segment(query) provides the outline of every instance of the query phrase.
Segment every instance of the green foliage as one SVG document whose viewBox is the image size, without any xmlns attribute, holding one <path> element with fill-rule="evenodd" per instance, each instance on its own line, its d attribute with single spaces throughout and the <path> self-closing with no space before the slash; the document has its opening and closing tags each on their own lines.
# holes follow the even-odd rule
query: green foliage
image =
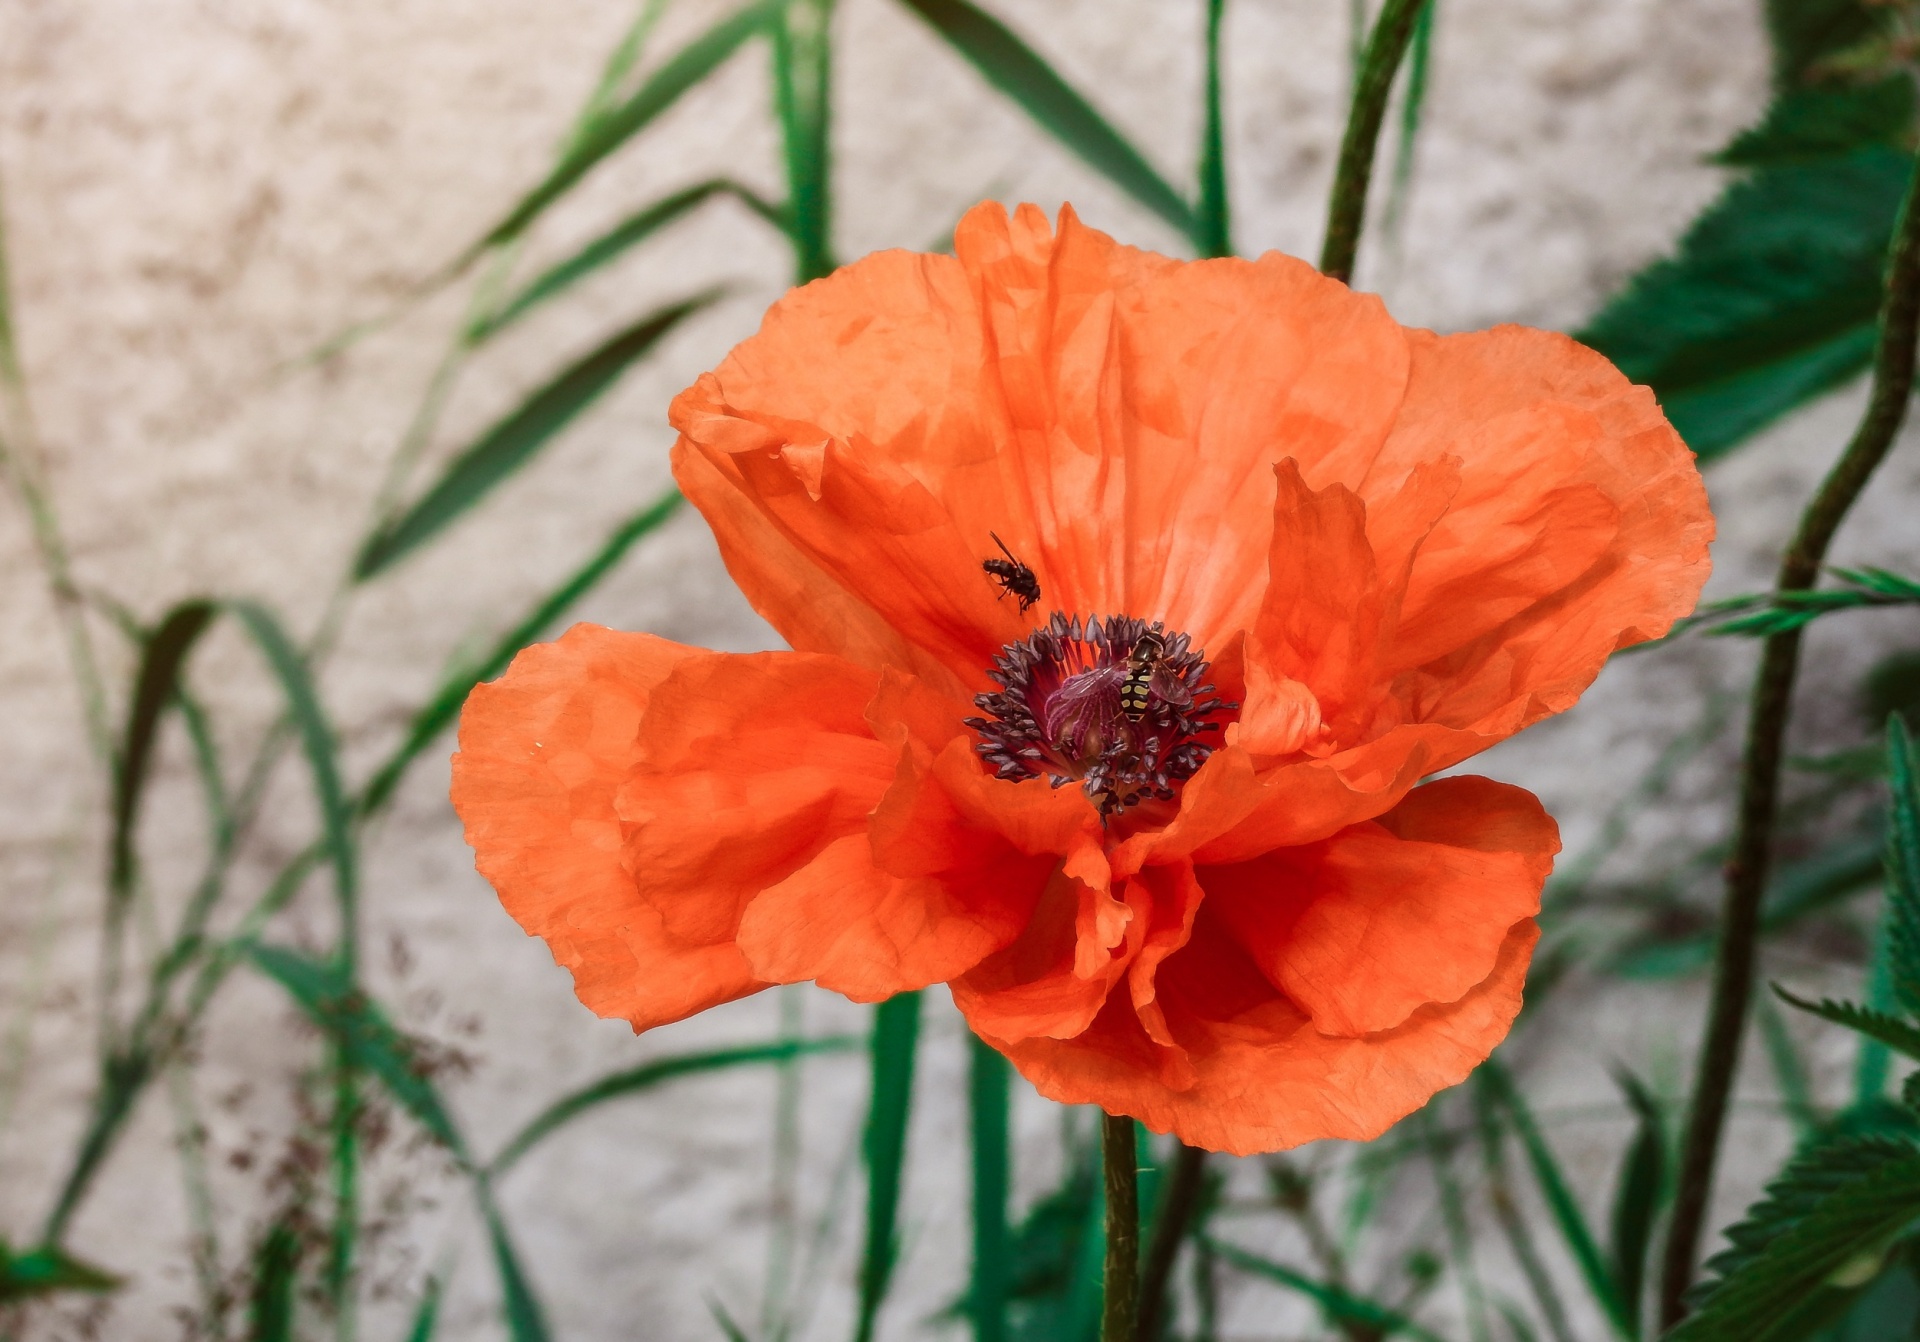
<svg viewBox="0 0 1920 1342">
<path fill-rule="evenodd" d="M 407 1342 L 431 1342 L 436 1332 L 441 1301 L 444 1291 L 446 1280 L 445 1274 L 436 1272 L 428 1277 L 407 1334 Z"/>
<path fill-rule="evenodd" d="M 249 1331 L 251 1342 L 291 1342 L 295 1335 L 296 1293 L 298 1274 L 304 1247 L 297 1231 L 286 1219 L 280 1219 L 271 1224 L 254 1255 L 252 1293 L 249 1305 Z"/>
<path fill-rule="evenodd" d="M 1646 1086 L 1631 1073 L 1620 1069 L 1615 1076 L 1638 1122 L 1622 1161 L 1611 1214 L 1608 1266 L 1616 1294 L 1630 1321 L 1637 1324 L 1654 1228 L 1666 1189 L 1666 1145 L 1659 1106 Z"/>
<path fill-rule="evenodd" d="M 902 0 L 962 55 L 995 87 L 1024 109 L 1042 128 L 1146 208 L 1205 249 L 1211 242 L 1193 208 L 1093 106 L 1007 26 L 968 0 Z"/>
<path fill-rule="evenodd" d="M 1007 1218 L 1010 1183 L 1010 1068 L 1003 1055 L 970 1034 L 968 1091 L 972 1188 L 973 1250 L 966 1311 L 971 1321 L 975 1342 L 1005 1342 L 1008 1336 L 1006 1312 L 1008 1289 L 1013 1267 Z"/>
<path fill-rule="evenodd" d="M 1729 1247 L 1707 1264 L 1711 1277 L 1701 1291 L 1697 1311 L 1667 1338 L 1677 1342 L 1785 1342 L 1836 1316 L 1878 1273 L 1896 1239 L 1920 1213 L 1920 1145 L 1905 1137 L 1872 1134 L 1840 1137 L 1817 1144 L 1795 1157 L 1743 1220 L 1727 1232 Z"/>
<path fill-rule="evenodd" d="M 130 894 L 134 863 L 133 831 L 162 714 L 178 693 L 186 659 L 217 613 L 216 605 L 201 598 L 177 604 L 144 641 L 131 705 L 114 773 L 110 885 L 118 899 Z"/>
<path fill-rule="evenodd" d="M 1776 985 L 1774 990 L 1782 999 L 1797 1008 L 1877 1040 L 1888 1047 L 1911 1058 L 1920 1059 L 1920 1029 L 1903 1019 L 1856 1004 L 1823 999 L 1815 1002 L 1800 998 Z"/>
<path fill-rule="evenodd" d="M 857 1342 L 870 1342 L 889 1287 L 898 1249 L 897 1223 L 921 1016 L 921 991 L 899 994 L 876 1006 L 870 1043 L 871 1089 L 863 1140 L 863 1154 L 867 1177 L 867 1213 L 865 1242 L 860 1269 Z"/>
<path fill-rule="evenodd" d="M 543 1309 L 519 1260 L 507 1228 L 485 1180 L 478 1185 L 482 1214 L 503 1292 L 503 1311 L 511 1342 L 548 1342 L 552 1336 Z"/>
<path fill-rule="evenodd" d="M 1704 623 L 1710 636 L 1737 635 L 1764 638 L 1804 627 L 1820 616 L 1846 610 L 1920 604 L 1920 583 L 1875 566 L 1857 569 L 1835 568 L 1830 571 L 1848 585 L 1842 588 L 1781 591 L 1769 594 L 1734 598 L 1707 604 L 1688 623 Z"/>
<path fill-rule="evenodd" d="M 119 1278 L 54 1246 L 43 1246 L 20 1253 L 13 1252 L 0 1240 L 0 1306 L 38 1297 L 63 1292 L 105 1293 L 116 1289 L 122 1284 Z"/>
<path fill-rule="evenodd" d="M 532 459 L 577 416 L 601 396 L 636 361 L 646 355 L 682 321 L 713 302 L 719 295 L 711 291 L 650 313 L 556 375 L 457 456 L 434 485 L 408 509 L 374 533 L 362 549 L 355 566 L 355 577 L 362 582 L 381 573 L 444 529 Z"/>
<path fill-rule="evenodd" d="M 1335 1327 L 1357 1326 L 1380 1338 L 1405 1337 L 1418 1342 L 1442 1342 L 1439 1337 L 1389 1306 L 1324 1281 L 1320 1281 L 1287 1266 L 1217 1240 L 1208 1239 L 1209 1248 L 1226 1263 L 1312 1299 Z"/>
<path fill-rule="evenodd" d="M 1794 88 L 1782 94 L 1769 107 L 1761 123 L 1737 136 L 1716 158 L 1727 166 L 1760 168 L 1807 162 L 1843 155 L 1865 145 L 1882 145 L 1897 149 L 1903 146 L 1914 122 L 1914 90 L 1906 77 L 1894 77 L 1863 87 L 1824 85 Z"/>
<path fill-rule="evenodd" d="M 1912 1016 L 1920 1018 L 1920 769 L 1906 722 L 1896 714 L 1888 719 L 1887 736 L 1889 799 L 1885 869 L 1888 934 L 1888 967 L 1894 999 Z"/>
</svg>

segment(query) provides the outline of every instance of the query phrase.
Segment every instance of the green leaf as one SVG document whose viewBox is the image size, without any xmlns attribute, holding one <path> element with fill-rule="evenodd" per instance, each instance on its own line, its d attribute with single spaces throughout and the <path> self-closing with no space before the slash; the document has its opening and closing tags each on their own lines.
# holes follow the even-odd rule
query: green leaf
<svg viewBox="0 0 1920 1342">
<path fill-rule="evenodd" d="M 1825 85 L 1790 89 L 1773 101 L 1760 124 L 1740 134 L 1716 159 L 1730 166 L 1763 167 L 1840 156 L 1870 145 L 1902 146 L 1914 120 L 1914 93 L 1910 81 L 1901 75 L 1865 86 Z"/>
<path fill-rule="evenodd" d="M 805 283 L 828 274 L 835 267 L 832 246 L 831 68 L 833 51 L 830 30 L 835 0 L 790 0 L 772 24 L 776 107 L 781 125 L 788 186 L 790 234 L 795 247 L 795 282 Z"/>
<path fill-rule="evenodd" d="M 1005 1056 L 970 1034 L 969 1110 L 972 1172 L 973 1252 L 967 1306 L 976 1342 L 1005 1342 L 1008 1335 L 1006 1314 L 1007 1294 L 1012 1272 L 1007 1215 L 1010 1184 L 1010 1069 Z"/>
<path fill-rule="evenodd" d="M 714 302 L 718 294 L 711 291 L 649 314 L 558 374 L 459 455 L 434 486 L 406 512 L 370 536 L 356 562 L 355 577 L 359 582 L 372 578 L 440 532 L 531 459 L 571 421 L 604 393 L 633 362 L 647 354 L 685 318 Z"/>
<path fill-rule="evenodd" d="M 736 10 L 674 54 L 628 98 L 590 121 L 544 180 L 517 203 L 511 211 L 455 263 L 454 269 L 462 268 L 484 250 L 512 240 L 589 171 L 673 105 L 686 92 L 709 76 L 750 38 L 765 30 L 782 8 L 781 0 L 769 0 Z"/>
<path fill-rule="evenodd" d="M 1631 1318 L 1638 1320 L 1654 1223 L 1659 1212 L 1666 1180 L 1665 1161 L 1666 1149 L 1659 1106 L 1643 1083 L 1631 1073 L 1621 1069 L 1614 1075 L 1637 1119 L 1636 1129 L 1623 1158 L 1612 1209 L 1609 1267 L 1617 1294 Z"/>
<path fill-rule="evenodd" d="M 503 1310 L 511 1342 L 549 1342 L 551 1335 L 544 1313 L 530 1280 L 521 1265 L 502 1217 L 485 1180 L 477 1180 L 478 1195 L 503 1292 Z"/>
<path fill-rule="evenodd" d="M 486 1166 L 487 1175 L 496 1178 L 514 1165 L 537 1142 L 572 1119 L 608 1101 L 641 1093 L 676 1078 L 748 1065 L 779 1062 L 810 1054 L 857 1048 L 860 1040 L 853 1036 L 832 1036 L 817 1039 L 777 1042 L 669 1056 L 611 1074 L 552 1103 L 525 1125 Z"/>
<path fill-rule="evenodd" d="M 1797 1008 L 1872 1038 L 1909 1057 L 1920 1060 L 1920 1029 L 1900 1018 L 1857 1004 L 1824 999 L 1815 1002 L 1800 998 L 1776 984 L 1773 990 L 1781 999 Z"/>
<path fill-rule="evenodd" d="M 186 659 L 217 613 L 217 604 L 202 598 L 176 604 L 143 642 L 133 697 L 114 773 L 110 884 L 118 900 L 130 893 L 134 866 L 133 837 L 141 798 L 162 713 L 175 696 Z"/>
<path fill-rule="evenodd" d="M 503 672 L 515 655 L 554 625 L 571 606 L 601 581 L 637 541 L 665 523 L 684 501 L 677 489 L 671 489 L 616 528 L 599 550 L 495 644 L 485 659 L 448 677 L 425 706 L 415 716 L 404 741 L 373 776 L 360 794 L 358 805 L 363 814 L 376 810 L 388 800 L 409 765 L 458 717 L 461 708 L 474 686 Z"/>
<path fill-rule="evenodd" d="M 899 994 L 876 1006 L 871 1043 L 872 1087 L 862 1146 L 868 1185 L 866 1236 L 859 1278 L 858 1342 L 871 1342 L 880 1308 L 887 1294 L 897 1251 L 897 1223 L 920 1022 L 921 992 Z"/>
<path fill-rule="evenodd" d="M 1877 20 L 1862 0 L 1766 0 L 1766 20 L 1774 54 L 1774 79 L 1777 89 L 1792 89 L 1806 79 L 1814 65 L 1873 34 Z"/>
<path fill-rule="evenodd" d="M 432 1081 L 420 1065 L 416 1049 L 368 996 L 354 988 L 338 968 L 293 950 L 255 942 L 247 948 L 251 962 L 281 985 L 322 1031 L 339 1041 L 352 1065 L 377 1077 L 397 1102 L 463 1163 L 468 1158 L 465 1144 Z"/>
<path fill-rule="evenodd" d="M 1743 1221 L 1726 1232 L 1731 1246 L 1707 1264 L 1713 1278 L 1701 1288 L 1697 1311 L 1668 1336 L 1666 1342 L 1782 1342 L 1807 1324 L 1830 1316 L 1876 1276 L 1888 1250 L 1920 1213 L 1920 1147 L 1905 1139 L 1880 1135 L 1848 1137 L 1826 1142 L 1796 1156 Z"/>
<path fill-rule="evenodd" d="M 1318 1304 L 1331 1323 L 1372 1330 L 1377 1337 L 1405 1336 L 1420 1342 L 1442 1342 L 1437 1336 L 1388 1306 L 1353 1293 L 1331 1283 L 1319 1281 L 1295 1270 L 1209 1236 L 1206 1244 L 1225 1263 L 1307 1296 Z"/>
<path fill-rule="evenodd" d="M 0 1241 L 0 1304 L 7 1304 L 38 1296 L 67 1291 L 102 1293 L 117 1289 L 122 1283 L 118 1277 L 78 1259 L 58 1247 L 44 1246 L 16 1255 L 8 1251 L 4 1243 Z"/>
<path fill-rule="evenodd" d="M 716 178 L 688 187 L 634 213 L 540 274 L 495 310 L 476 319 L 462 336 L 468 345 L 477 346 L 499 333 L 537 307 L 563 293 L 715 196 L 731 196 L 784 232 L 789 228 L 785 212 L 747 187 L 730 179 Z"/>
<path fill-rule="evenodd" d="M 1200 248 L 1207 242 L 1193 208 L 1148 164 L 1143 155 L 1111 126 L 1091 104 L 1009 28 L 968 0 L 902 0 L 962 55 L 996 88 L 1021 106 L 1043 129 L 1149 210 L 1179 230 Z"/>
<path fill-rule="evenodd" d="M 255 1253 L 253 1267 L 254 1277 L 250 1302 L 249 1334 L 251 1342 L 292 1342 L 294 1335 L 297 1275 L 302 1255 L 302 1244 L 295 1230 L 283 1218 L 272 1225 Z"/>
<path fill-rule="evenodd" d="M 1734 183 L 1687 231 L 1675 256 L 1645 270 L 1580 333 L 1580 338 L 1613 360 L 1630 378 L 1651 385 L 1675 426 L 1703 458 L 1723 452 L 1766 423 L 1865 368 L 1872 354 L 1886 248 L 1912 164 L 1909 155 L 1876 146 L 1839 159 L 1769 168 Z"/>
<path fill-rule="evenodd" d="M 248 600 L 228 605 L 263 654 L 282 689 L 308 761 L 320 810 L 327 855 L 333 869 L 343 923 L 343 947 L 351 951 L 357 919 L 357 860 L 351 825 L 351 814 L 341 783 L 333 734 L 304 660 L 276 617 L 264 607 Z"/>
<path fill-rule="evenodd" d="M 1887 719 L 1887 747 L 1889 798 L 1885 865 L 1888 935 L 1888 967 L 1894 999 L 1912 1016 L 1920 1016 L 1920 770 L 1906 723 L 1897 713 Z"/>
<path fill-rule="evenodd" d="M 1614 1279 L 1562 1170 L 1525 1101 L 1502 1064 L 1491 1059 L 1477 1071 L 1509 1115 L 1553 1219 L 1590 1290 L 1619 1337 L 1631 1339 L 1638 1334 L 1634 1319 L 1616 1287 Z"/>
<path fill-rule="evenodd" d="M 407 1336 L 408 1342 L 431 1342 L 436 1330 L 441 1301 L 446 1282 L 446 1275 L 441 1271 L 428 1276 L 420 1302 L 417 1306 Z"/>
</svg>

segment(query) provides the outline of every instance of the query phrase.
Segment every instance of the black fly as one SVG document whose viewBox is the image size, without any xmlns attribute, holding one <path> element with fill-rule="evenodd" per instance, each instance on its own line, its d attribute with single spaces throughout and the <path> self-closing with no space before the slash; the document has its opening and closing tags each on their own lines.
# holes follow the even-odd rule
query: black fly
<svg viewBox="0 0 1920 1342">
<path fill-rule="evenodd" d="M 989 532 L 1006 559 L 989 558 L 981 562 L 983 570 L 1002 586 L 1001 599 L 1010 594 L 1018 598 L 1020 614 L 1024 614 L 1041 599 L 1041 588 L 1033 571 L 1015 558 L 1002 540 L 996 534 Z"/>
</svg>

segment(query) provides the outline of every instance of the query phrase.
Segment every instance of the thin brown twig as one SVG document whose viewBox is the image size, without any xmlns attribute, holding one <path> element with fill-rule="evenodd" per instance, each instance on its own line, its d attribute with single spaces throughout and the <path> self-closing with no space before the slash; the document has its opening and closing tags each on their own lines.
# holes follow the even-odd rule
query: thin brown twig
<svg viewBox="0 0 1920 1342">
<path fill-rule="evenodd" d="M 1668 1328 L 1684 1316 L 1751 994 L 1763 894 L 1771 860 L 1785 739 L 1801 645 L 1800 629 L 1775 634 L 1765 642 L 1750 709 L 1732 854 L 1728 863 L 1713 987 L 1663 1264 L 1660 1298 L 1661 1325 Z M 1916 328 L 1920 323 L 1920 172 L 1917 168 L 1893 232 L 1869 405 L 1859 427 L 1806 509 L 1779 568 L 1774 594 L 1811 590 L 1836 531 L 1891 446 L 1907 412 L 1915 374 Z"/>
<path fill-rule="evenodd" d="M 1134 1342 L 1139 1292 L 1138 1179 L 1135 1120 L 1126 1115 L 1102 1114 L 1101 1144 L 1106 1206 L 1105 1221 L 1106 1243 L 1104 1266 L 1101 1342 Z"/>
</svg>

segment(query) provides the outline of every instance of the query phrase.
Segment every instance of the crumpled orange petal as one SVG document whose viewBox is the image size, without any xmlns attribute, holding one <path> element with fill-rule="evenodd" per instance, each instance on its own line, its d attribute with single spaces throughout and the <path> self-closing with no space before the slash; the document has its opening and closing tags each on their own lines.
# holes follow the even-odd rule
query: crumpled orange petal
<svg viewBox="0 0 1920 1342">
<path fill-rule="evenodd" d="M 787 295 L 752 336 L 672 403 L 675 478 L 710 523 L 734 581 L 796 651 L 733 657 L 587 628 L 525 655 L 468 707 L 454 797 L 502 902 L 573 970 L 584 1002 L 646 1027 L 773 982 L 812 980 L 863 1002 L 944 980 L 969 1022 L 1047 1095 L 1124 1112 L 1199 1145 L 1243 1152 L 1377 1133 L 1485 1059 L 1518 1012 L 1540 893 L 1559 842 L 1552 822 L 1527 793 L 1480 778 L 1426 779 L 1573 702 L 1615 650 L 1662 633 L 1698 599 L 1714 525 L 1691 456 L 1645 391 L 1565 336 L 1513 327 L 1450 337 L 1398 326 L 1380 304 L 1283 255 L 1183 263 L 1119 245 L 1074 217 L 984 205 L 967 214 L 950 257 L 881 252 Z M 1041 648 L 1111 618 L 1155 622 L 1204 652 L 1218 699 L 1176 730 L 1200 753 L 1096 787 L 1115 742 L 1145 759 L 1146 717 L 1120 717 L 1121 692 L 1193 704 L 1136 632 L 1113 633 L 1096 671 Z M 990 569 L 1004 548 L 1041 590 L 1031 609 Z"/>
</svg>

